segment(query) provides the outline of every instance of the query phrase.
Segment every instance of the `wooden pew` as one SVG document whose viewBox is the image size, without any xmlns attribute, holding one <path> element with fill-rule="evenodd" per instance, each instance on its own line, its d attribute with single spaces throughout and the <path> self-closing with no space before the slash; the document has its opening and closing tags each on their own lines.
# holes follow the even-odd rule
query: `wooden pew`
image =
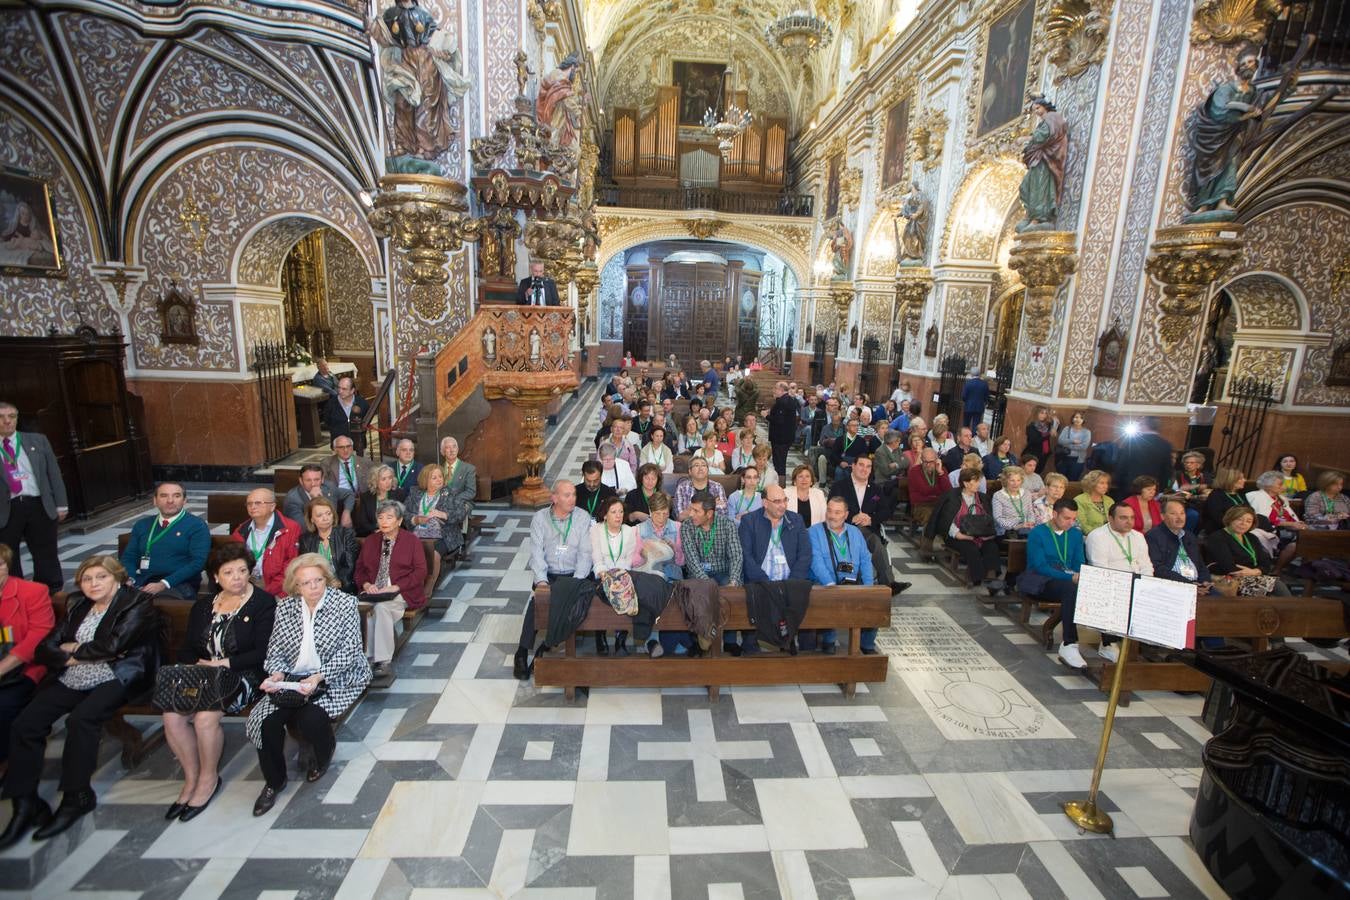
<svg viewBox="0 0 1350 900">
<path fill-rule="evenodd" d="M 212 525 L 223 524 L 232 529 L 250 518 L 246 505 L 247 494 L 235 493 L 213 493 L 208 495 L 207 502 L 206 521 Z"/>
<path fill-rule="evenodd" d="M 1196 632 L 1198 636 L 1248 639 L 1257 651 L 1268 649 L 1271 637 L 1310 638 L 1343 638 L 1347 636 L 1347 626 L 1343 605 L 1339 600 L 1317 597 L 1221 597 L 1205 596 L 1197 600 Z M 1182 662 L 1155 661 L 1142 657 L 1137 643 L 1132 642 L 1128 662 L 1123 673 L 1122 690 L 1207 691 L 1210 684 L 1210 678 Z M 1089 664 L 1088 675 L 1096 681 L 1101 691 L 1109 692 L 1114 678 L 1115 663 Z"/>
<path fill-rule="evenodd" d="M 1350 531 L 1341 530 L 1337 531 L 1315 530 L 1310 528 L 1300 532 L 1297 541 L 1297 552 L 1303 563 L 1307 565 L 1316 560 L 1329 559 L 1350 560 Z M 1350 582 L 1321 581 L 1311 576 L 1302 580 L 1302 592 L 1305 597 L 1313 595 L 1318 587 L 1338 586 L 1343 590 L 1350 590 Z"/>
<path fill-rule="evenodd" d="M 273 489 L 279 499 L 299 484 L 300 467 L 277 467 L 274 471 Z"/>
<path fill-rule="evenodd" d="M 721 655 L 721 639 L 714 640 L 707 656 L 692 659 L 669 655 L 653 660 L 641 651 L 630 657 L 577 657 L 575 633 L 564 645 L 564 656 L 544 655 L 535 661 L 534 678 L 537 686 L 562 686 L 569 701 L 575 698 L 575 687 L 606 686 L 653 687 L 678 686 L 706 686 L 710 700 L 717 700 L 721 685 L 819 684 L 838 683 L 846 696 L 853 698 L 857 682 L 880 682 L 886 679 L 888 660 L 885 655 L 863 655 L 860 646 L 862 628 L 881 628 L 890 624 L 890 594 L 885 587 L 816 587 L 801 628 L 848 630 L 847 650 L 833 657 L 809 651 L 795 655 L 763 652 L 735 657 Z M 633 619 L 618 614 L 598 596 L 578 631 L 628 631 Z M 729 607 L 726 631 L 753 629 L 747 617 L 744 588 L 726 586 L 720 590 Z M 671 603 L 659 618 L 658 627 L 664 631 L 687 631 L 689 626 L 678 606 Z M 534 607 L 537 627 L 544 633 L 548 627 L 549 588 L 536 589 Z"/>
</svg>

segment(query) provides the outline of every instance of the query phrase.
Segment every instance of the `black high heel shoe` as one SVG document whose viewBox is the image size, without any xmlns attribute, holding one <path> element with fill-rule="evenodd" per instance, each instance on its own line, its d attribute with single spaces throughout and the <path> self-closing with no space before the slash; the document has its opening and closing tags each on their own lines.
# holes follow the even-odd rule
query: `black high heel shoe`
<svg viewBox="0 0 1350 900">
<path fill-rule="evenodd" d="M 610 651 L 607 637 L 604 632 L 597 632 L 595 639 L 596 654 L 599 656 L 608 656 Z"/>
<path fill-rule="evenodd" d="M 165 820 L 170 821 L 177 819 L 181 814 L 186 807 L 187 809 L 187 804 L 175 801 L 167 809 L 164 816 Z"/>
<path fill-rule="evenodd" d="M 194 806 L 185 804 L 180 816 L 180 822 L 187 822 L 199 815 L 204 811 L 221 791 L 223 784 L 223 778 L 218 776 L 217 785 L 205 803 L 199 806 Z"/>
</svg>

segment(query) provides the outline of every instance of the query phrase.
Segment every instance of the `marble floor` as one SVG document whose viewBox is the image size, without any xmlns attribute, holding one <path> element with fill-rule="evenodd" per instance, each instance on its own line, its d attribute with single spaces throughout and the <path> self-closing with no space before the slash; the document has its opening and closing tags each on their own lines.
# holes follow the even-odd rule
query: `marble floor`
<svg viewBox="0 0 1350 900">
<path fill-rule="evenodd" d="M 1116 837 L 1080 834 L 1058 809 L 1062 800 L 1084 796 L 1101 731 L 1104 697 L 934 565 L 917 563 L 907 542 L 891 541 L 895 567 L 916 586 L 899 598 L 878 643 L 892 661 L 886 682 L 867 685 L 850 701 L 831 685 L 732 689 L 714 704 L 699 690 L 593 690 L 569 704 L 559 692 L 512 679 L 511 657 L 528 591 L 528 514 L 488 503 L 490 531 L 474 549 L 472 565 L 453 572 L 437 589 L 450 607 L 422 624 L 395 662 L 399 678 L 390 690 L 369 693 L 341 728 L 336 761 L 323 781 L 310 785 L 297 775 L 267 817 L 250 816 L 261 779 L 241 722 L 227 724 L 223 792 L 207 812 L 191 823 L 166 824 L 161 812 L 178 792 L 177 764 L 164 748 L 133 771 L 124 771 L 109 739 L 96 780 L 100 807 L 70 833 L 47 843 L 26 842 L 0 855 L 0 897 L 235 898 L 749 898 L 1183 898 L 1223 896 L 1194 855 L 1186 835 L 1206 732 L 1199 719 L 1202 697 L 1141 694 L 1117 720 L 1100 800 L 1116 822 Z M 549 438 L 549 476 L 576 471 L 593 434 L 596 385 L 562 412 Z M 44 795 L 54 798 L 61 734 L 52 737 Z M 111 530 L 82 537 L 71 560 L 116 534 Z"/>
</svg>

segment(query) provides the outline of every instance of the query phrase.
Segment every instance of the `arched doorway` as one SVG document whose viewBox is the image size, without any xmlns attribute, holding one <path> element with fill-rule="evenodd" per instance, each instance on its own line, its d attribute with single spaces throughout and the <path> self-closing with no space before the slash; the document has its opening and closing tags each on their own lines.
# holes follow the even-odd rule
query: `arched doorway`
<svg viewBox="0 0 1350 900">
<path fill-rule="evenodd" d="M 645 242 L 614 255 L 601 271 L 599 316 L 601 341 L 621 344 L 620 353 L 631 353 L 638 359 L 665 360 L 672 356 L 687 369 L 702 359 L 738 355 L 747 360 L 782 354 L 795 318 L 796 277 L 791 267 L 773 253 L 735 242 L 678 238 Z"/>
</svg>

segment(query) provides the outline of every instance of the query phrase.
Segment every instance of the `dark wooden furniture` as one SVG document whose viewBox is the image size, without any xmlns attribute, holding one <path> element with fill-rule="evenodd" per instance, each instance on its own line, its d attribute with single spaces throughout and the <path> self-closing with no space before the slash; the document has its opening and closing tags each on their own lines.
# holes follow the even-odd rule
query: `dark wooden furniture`
<svg viewBox="0 0 1350 900">
<path fill-rule="evenodd" d="M 721 685 L 839 684 L 846 697 L 853 698 L 857 682 L 883 682 L 886 678 L 888 659 L 885 655 L 863 655 L 860 644 L 862 628 L 881 628 L 890 625 L 890 593 L 886 587 L 818 587 L 814 589 L 801 629 L 836 629 L 848 631 L 847 647 L 834 657 L 806 651 L 797 655 L 769 652 L 734 657 L 721 655 L 721 640 L 714 640 L 707 656 L 692 659 L 668 656 L 652 660 L 644 654 L 627 657 L 578 657 L 575 634 L 565 643 L 562 656 L 548 655 L 537 657 L 533 670 L 536 686 L 563 686 L 567 700 L 574 700 L 577 686 L 620 686 L 631 687 L 706 686 L 710 700 L 717 700 Z M 604 600 L 597 597 L 577 631 L 629 631 L 633 619 L 616 613 Z M 720 592 L 730 608 L 725 630 L 753 630 L 747 615 L 744 589 L 724 586 Z M 690 627 L 678 606 L 670 603 L 658 620 L 662 631 L 685 631 Z M 542 632 L 548 628 L 549 588 L 536 589 L 534 605 L 536 624 Z"/>
<path fill-rule="evenodd" d="M 1330 673 L 1287 646 L 1260 653 L 1196 653 L 1190 660 L 1204 677 L 1216 680 L 1204 712 L 1215 736 L 1204 745 L 1202 775 L 1188 832 L 1197 854 L 1223 891 L 1237 900 L 1344 897 L 1350 894 L 1350 727 L 1344 707 L 1350 676 Z"/>
<path fill-rule="evenodd" d="M 1299 533 L 1297 544 L 1298 555 L 1305 567 L 1317 560 L 1327 559 L 1350 560 L 1350 531 L 1341 530 L 1335 531 L 1316 530 L 1309 528 Z M 1343 591 L 1350 590 L 1350 582 L 1320 580 L 1314 577 L 1303 578 L 1302 594 L 1310 597 L 1318 587 L 1340 587 Z"/>
<path fill-rule="evenodd" d="M 319 410 L 324 401 L 324 397 L 314 398 L 293 394 L 299 440 L 299 446 L 304 447 L 314 447 L 323 445 L 325 441 L 321 430 Z"/>
<path fill-rule="evenodd" d="M 80 519 L 147 493 L 152 487 L 149 452 L 140 400 L 126 390 L 124 339 L 120 334 L 101 336 L 86 328 L 79 336 L 51 334 L 47 337 L 0 337 L 0 359 L 5 360 L 4 397 L 19 406 L 21 431 L 38 431 L 48 438 L 59 463 L 68 494 L 71 515 Z"/>
</svg>

